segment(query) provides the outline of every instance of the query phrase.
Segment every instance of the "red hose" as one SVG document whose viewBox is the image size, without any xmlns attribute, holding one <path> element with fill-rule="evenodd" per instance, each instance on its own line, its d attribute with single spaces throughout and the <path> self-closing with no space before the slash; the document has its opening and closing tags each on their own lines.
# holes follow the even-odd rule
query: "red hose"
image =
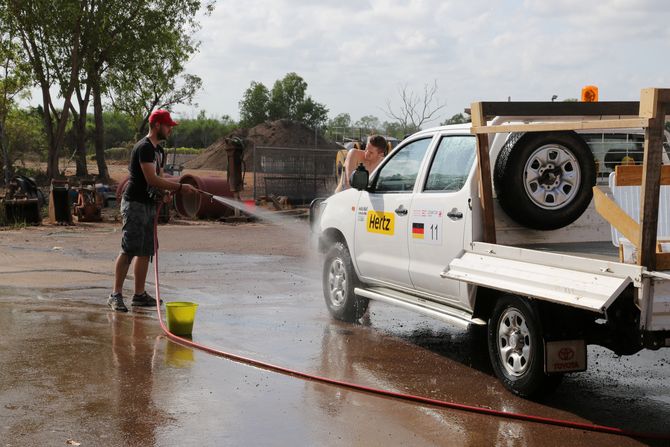
<svg viewBox="0 0 670 447">
<path fill-rule="evenodd" d="M 162 329 L 170 340 L 182 345 L 190 347 L 231 360 L 307 380 L 338 386 L 372 394 L 440 407 L 487 415 L 576 429 L 610 434 L 642 439 L 670 440 L 670 434 L 639 432 L 631 431 L 609 426 L 599 425 L 504 411 L 446 401 L 370 387 L 358 384 L 311 374 L 226 352 L 202 345 L 169 332 L 162 319 L 160 305 L 160 294 L 158 264 L 157 218 L 154 224 L 154 264 L 155 286 L 158 320 Z M 160 205 L 157 211 L 157 217 L 160 210 Z"/>
</svg>

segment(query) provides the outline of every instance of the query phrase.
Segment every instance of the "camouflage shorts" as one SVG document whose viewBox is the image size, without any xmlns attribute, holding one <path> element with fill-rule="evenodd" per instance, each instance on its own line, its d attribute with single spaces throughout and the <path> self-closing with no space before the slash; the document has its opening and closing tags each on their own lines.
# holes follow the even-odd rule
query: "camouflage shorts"
<svg viewBox="0 0 670 447">
<path fill-rule="evenodd" d="M 122 236 L 122 252 L 130 257 L 137 256 L 153 256 L 154 252 L 154 221 L 156 213 L 156 204 L 131 201 L 126 201 L 124 198 L 121 203 L 121 211 L 123 219 Z"/>
</svg>

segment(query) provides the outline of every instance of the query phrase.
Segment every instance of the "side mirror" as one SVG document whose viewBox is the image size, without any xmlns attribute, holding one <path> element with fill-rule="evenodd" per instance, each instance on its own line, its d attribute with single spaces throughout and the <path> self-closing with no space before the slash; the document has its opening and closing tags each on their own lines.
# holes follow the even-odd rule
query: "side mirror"
<svg viewBox="0 0 670 447">
<path fill-rule="evenodd" d="M 350 184 L 352 188 L 359 190 L 363 190 L 368 187 L 369 177 L 369 173 L 361 162 L 357 168 L 351 175 Z"/>
</svg>

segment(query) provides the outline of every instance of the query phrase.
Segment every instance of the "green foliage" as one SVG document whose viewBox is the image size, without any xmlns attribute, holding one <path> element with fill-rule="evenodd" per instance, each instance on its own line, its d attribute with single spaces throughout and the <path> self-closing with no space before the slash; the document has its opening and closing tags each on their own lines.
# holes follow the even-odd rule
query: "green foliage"
<svg viewBox="0 0 670 447">
<path fill-rule="evenodd" d="M 444 121 L 441 125 L 445 125 L 460 124 L 469 123 L 471 120 L 470 116 L 466 114 L 462 113 L 459 113 L 454 115 L 450 118 Z"/>
<path fill-rule="evenodd" d="M 359 140 L 364 140 L 366 136 L 373 134 L 380 134 L 385 136 L 392 137 L 402 140 L 405 136 L 404 127 L 401 123 L 384 121 L 382 124 L 377 117 L 371 115 L 363 116 L 352 125 L 350 115 L 346 113 L 341 113 L 328 122 L 327 135 L 330 139 L 340 142 L 350 139 Z"/>
<path fill-rule="evenodd" d="M 270 94 L 270 100 L 268 113 L 271 120 L 286 119 L 284 118 L 293 119 L 298 115 L 298 110 L 299 106 L 305 99 L 305 93 L 307 88 L 307 84 L 300 76 L 295 73 L 288 73 L 283 79 L 275 81 L 274 85 Z"/>
<path fill-rule="evenodd" d="M 203 110 L 201 111 L 196 119 L 185 119 L 179 120 L 179 125 L 173 129 L 171 136 L 167 142 L 167 146 L 180 146 L 196 148 L 206 148 L 220 138 L 228 134 L 237 128 L 237 124 L 229 116 L 225 116 L 220 119 L 212 118 L 208 118 Z"/>
<path fill-rule="evenodd" d="M 240 109 L 241 125 L 245 127 L 251 127 L 267 120 L 286 119 L 303 123 L 311 127 L 320 127 L 326 123 L 328 111 L 326 106 L 315 101 L 310 96 L 306 96 L 307 84 L 304 79 L 295 73 L 288 73 L 283 79 L 275 81 L 271 92 L 261 83 L 253 82 L 245 92 L 239 104 Z"/>
<path fill-rule="evenodd" d="M 298 104 L 296 115 L 292 120 L 304 123 L 311 127 L 321 127 L 327 122 L 328 109 L 326 106 L 313 100 L 311 97 L 307 97 L 304 101 Z"/>
<path fill-rule="evenodd" d="M 207 147 L 223 136 L 227 135 L 239 126 L 236 122 L 226 115 L 219 118 L 208 117 L 205 112 L 201 111 L 196 118 L 186 119 L 178 119 L 179 125 L 174 128 L 171 136 L 166 143 L 167 147 L 181 146 L 199 149 Z M 116 111 L 108 111 L 103 114 L 105 125 L 105 141 L 108 148 L 131 147 L 142 135 L 137 135 L 132 116 Z M 89 115 L 89 121 L 94 119 Z"/>
<path fill-rule="evenodd" d="M 139 134 L 145 133 L 149 114 L 156 108 L 169 108 L 176 104 L 192 104 L 194 95 L 202 87 L 202 80 L 196 75 L 184 73 L 184 65 L 198 49 L 198 43 L 192 37 L 199 28 L 199 23 L 195 15 L 201 8 L 202 2 L 198 0 L 138 0 L 131 3 L 136 10 L 130 21 L 123 21 L 130 24 L 115 61 L 111 63 L 105 79 L 108 91 L 114 99 L 115 107 L 133 117 Z"/>
<path fill-rule="evenodd" d="M 375 134 L 380 133 L 381 124 L 379 118 L 372 115 L 367 115 L 362 117 L 357 121 L 354 124 L 355 127 L 358 127 L 366 130 L 368 134 Z"/>
<path fill-rule="evenodd" d="M 109 160 L 124 161 L 128 161 L 133 147 L 116 147 L 105 150 L 105 158 Z M 165 149 L 166 153 L 170 155 L 175 153 L 179 155 L 197 155 L 202 153 L 203 149 L 199 148 L 188 147 L 168 148 Z M 88 158 L 95 161 L 95 155 L 92 155 Z"/>
<path fill-rule="evenodd" d="M 264 84 L 252 80 L 249 88 L 245 91 L 242 99 L 239 103 L 240 119 L 240 125 L 247 128 L 252 127 L 264 122 L 268 119 L 268 113 L 270 98 L 270 92 Z"/>
<path fill-rule="evenodd" d="M 207 147 L 223 136 L 227 135 L 239 126 L 236 122 L 226 115 L 219 118 L 208 117 L 205 112 L 201 111 L 196 118 L 186 119 L 179 119 L 179 125 L 174 128 L 171 136 L 165 144 L 168 147 L 180 146 L 197 150 Z M 123 154 L 118 152 L 124 148 L 131 148 L 140 137 L 133 125 L 133 119 L 129 115 L 116 111 L 107 111 L 103 113 L 105 125 L 105 141 L 108 148 L 105 154 L 114 160 L 123 159 L 129 154 Z M 41 122 L 37 113 L 33 113 L 34 117 L 31 125 L 35 126 L 37 133 L 41 128 Z M 87 127 L 93 126 L 93 117 L 89 115 Z M 115 150 L 111 152 L 107 152 L 110 148 Z M 96 160 L 95 156 L 88 159 Z"/>
<path fill-rule="evenodd" d="M 107 0 L 103 1 L 77 0 L 0 0 L 0 25 L 10 23 L 17 31 L 31 69 L 34 81 L 42 90 L 45 128 L 49 143 L 48 171 L 50 176 L 57 175 L 58 163 L 64 144 L 78 147 L 82 153 L 88 142 L 86 136 L 91 130 L 83 119 L 70 135 L 66 135 L 70 111 L 70 105 L 76 91 L 77 114 L 83 117 L 90 105 L 89 101 L 92 93 L 94 109 L 100 118 L 102 95 L 112 95 L 116 107 L 134 118 L 133 126 L 141 132 L 151 111 L 156 107 L 167 108 L 177 103 L 191 104 L 196 91 L 201 87 L 202 81 L 198 76 L 184 73 L 184 65 L 197 50 L 198 42 L 192 37 L 200 26 L 196 15 L 204 6 L 209 12 L 214 4 L 209 0 Z M 94 143 L 100 155 L 103 148 L 102 124 L 105 119 L 98 119 L 95 126 L 96 133 Z M 65 100 L 61 108 L 53 102 L 56 97 Z M 104 163 L 98 165 L 104 177 Z"/>
<path fill-rule="evenodd" d="M 351 118 L 350 114 L 346 113 L 340 113 L 330 120 L 328 122 L 328 128 L 343 128 L 345 129 L 351 127 Z"/>
<path fill-rule="evenodd" d="M 116 111 L 108 111 L 103 113 L 104 129 L 104 140 L 107 147 L 119 147 L 134 143 L 135 131 L 134 124 L 130 116 Z M 93 116 L 89 116 L 89 121 L 93 120 Z"/>
<path fill-rule="evenodd" d="M 48 149 L 48 144 L 43 127 L 42 116 L 35 110 L 13 108 L 8 114 L 6 124 L 6 139 L 10 161 L 11 165 L 18 160 L 33 159 L 38 159 L 45 160 Z"/>
<path fill-rule="evenodd" d="M 82 46 L 85 45 L 84 31 L 88 23 L 85 19 L 87 12 L 94 9 L 92 5 L 78 0 L 34 0 L 29 2 L 13 1 L 2 1 L 3 10 L 7 10 L 7 19 L 18 34 L 35 82 L 41 88 L 43 103 L 43 118 L 49 146 L 47 173 L 50 179 L 58 174 L 58 159 L 63 148 L 72 95 L 79 81 L 79 74 L 82 67 Z M 65 103 L 59 108 L 53 99 L 62 97 Z"/>
<path fill-rule="evenodd" d="M 31 81 L 30 72 L 30 67 L 25 61 L 25 55 L 15 33 L 4 20 L 3 15 L 4 9 L 0 8 L 0 120 L 5 118 L 15 103 L 16 99 L 27 96 L 26 90 L 29 86 Z"/>
<path fill-rule="evenodd" d="M 406 135 L 404 127 L 401 123 L 397 122 L 391 122 L 385 121 L 382 125 L 383 133 L 384 135 L 394 137 L 400 140 L 404 139 Z"/>
<path fill-rule="evenodd" d="M 18 34 L 9 17 L 5 3 L 0 2 L 0 152 L 3 169 L 2 177 L 6 183 L 11 177 L 11 171 L 12 161 L 10 152 L 12 152 L 6 126 L 10 113 L 15 109 L 16 99 L 29 96 L 27 89 L 30 84 L 30 66 L 25 61 L 25 54 L 18 38 Z"/>
<path fill-rule="evenodd" d="M 326 132 L 326 136 L 333 141 L 342 142 L 347 138 L 351 138 L 352 131 L 351 118 L 348 113 L 341 113 L 328 121 Z"/>
</svg>

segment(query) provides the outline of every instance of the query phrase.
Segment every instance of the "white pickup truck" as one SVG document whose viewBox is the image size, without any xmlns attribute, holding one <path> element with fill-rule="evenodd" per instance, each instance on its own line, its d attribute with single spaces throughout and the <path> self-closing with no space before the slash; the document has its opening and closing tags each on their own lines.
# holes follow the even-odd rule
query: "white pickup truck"
<svg viewBox="0 0 670 447">
<path fill-rule="evenodd" d="M 612 241 L 610 225 L 594 211 L 592 186 L 606 182 L 606 176 L 623 157 L 639 160 L 645 133 L 640 129 L 496 134 L 491 141 L 490 156 L 495 187 L 496 244 L 481 243 L 483 230 L 476 158 L 476 139 L 469 124 L 440 127 L 418 132 L 402 142 L 370 176 L 362 167 L 352 177 L 352 187 L 315 204 L 310 215 L 313 230 L 318 233 L 320 250 L 325 254 L 322 279 L 325 301 L 332 317 L 353 323 L 365 314 L 370 299 L 398 306 L 456 324 L 488 325 L 488 349 L 495 374 L 510 391 L 526 397 L 554 390 L 565 372 L 583 371 L 587 368 L 586 344 L 602 345 L 621 355 L 670 346 L 670 272 L 654 272 L 637 265 L 621 263 Z M 669 161 L 664 147 L 663 162 Z"/>
</svg>

